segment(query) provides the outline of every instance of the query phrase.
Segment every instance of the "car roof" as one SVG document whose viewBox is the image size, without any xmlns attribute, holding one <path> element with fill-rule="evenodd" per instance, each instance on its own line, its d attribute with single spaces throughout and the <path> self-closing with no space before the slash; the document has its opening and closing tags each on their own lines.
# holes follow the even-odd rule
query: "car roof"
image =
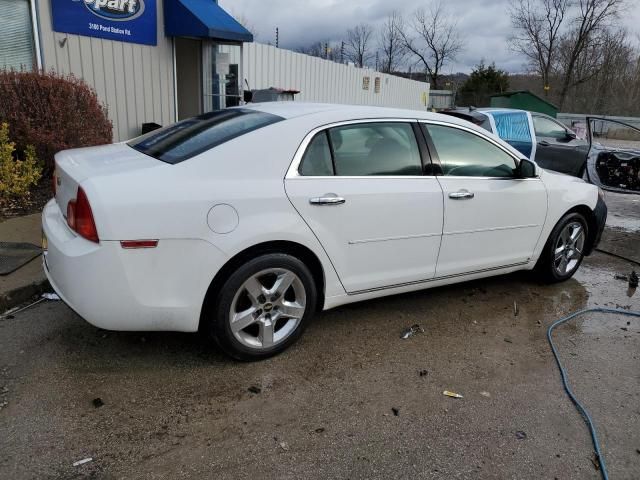
<svg viewBox="0 0 640 480">
<path fill-rule="evenodd" d="M 278 102 L 250 103 L 239 108 L 252 109 L 280 116 L 286 119 L 291 119 L 299 117 L 313 115 L 320 121 L 324 116 L 334 122 L 338 116 L 345 120 L 352 120 L 372 118 L 399 118 L 440 121 L 468 127 L 468 121 L 447 115 L 427 111 L 373 106 L 361 105 L 331 104 L 297 102 L 292 101 Z"/>
<path fill-rule="evenodd" d="M 465 119 L 449 115 L 419 110 L 402 109 L 383 107 L 359 105 L 327 104 L 297 102 L 292 101 L 278 102 L 252 103 L 237 108 L 251 109 L 280 116 L 288 120 L 297 118 L 301 119 L 306 118 L 309 124 L 316 126 L 337 122 L 356 120 L 365 120 L 370 119 L 374 120 L 387 118 L 398 119 L 435 121 L 474 130 L 482 135 L 491 137 L 517 156 L 522 157 L 520 153 L 507 143 L 491 132 Z M 282 124 L 286 122 L 279 122 L 275 127 Z"/>
</svg>

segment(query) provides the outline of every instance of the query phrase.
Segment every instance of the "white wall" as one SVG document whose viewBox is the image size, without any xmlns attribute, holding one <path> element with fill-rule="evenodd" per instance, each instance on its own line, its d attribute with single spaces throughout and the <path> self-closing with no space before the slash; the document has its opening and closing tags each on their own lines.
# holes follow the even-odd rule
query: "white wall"
<svg viewBox="0 0 640 480">
<path fill-rule="evenodd" d="M 251 89 L 260 89 L 272 87 L 301 90 L 300 94 L 295 96 L 296 101 L 387 106 L 420 110 L 426 110 L 429 93 L 429 84 L 381 73 L 374 70 L 358 68 L 258 43 L 245 43 L 243 55 L 243 75 L 248 81 Z M 369 77 L 369 90 L 363 90 L 363 77 Z M 375 78 L 380 78 L 380 92 L 375 92 Z"/>
<path fill-rule="evenodd" d="M 157 47 L 56 32 L 52 30 L 51 8 L 50 0 L 38 0 L 40 44 L 42 48 L 43 69 L 54 70 L 62 74 L 72 74 L 83 79 L 96 90 L 101 101 L 107 105 L 114 130 L 114 141 L 120 141 L 139 135 L 142 123 L 151 122 L 166 125 L 175 122 L 172 39 L 164 35 L 163 1 L 157 0 L 157 16 L 158 20 Z"/>
</svg>

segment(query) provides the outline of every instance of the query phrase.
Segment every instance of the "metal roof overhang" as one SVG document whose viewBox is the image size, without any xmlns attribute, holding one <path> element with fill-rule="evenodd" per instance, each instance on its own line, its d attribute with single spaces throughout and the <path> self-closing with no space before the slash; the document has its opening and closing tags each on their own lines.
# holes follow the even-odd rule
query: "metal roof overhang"
<svg viewBox="0 0 640 480">
<path fill-rule="evenodd" d="M 207 38 L 224 42 L 253 42 L 252 34 L 213 0 L 164 0 L 164 14 L 165 32 L 166 36 Z"/>
</svg>

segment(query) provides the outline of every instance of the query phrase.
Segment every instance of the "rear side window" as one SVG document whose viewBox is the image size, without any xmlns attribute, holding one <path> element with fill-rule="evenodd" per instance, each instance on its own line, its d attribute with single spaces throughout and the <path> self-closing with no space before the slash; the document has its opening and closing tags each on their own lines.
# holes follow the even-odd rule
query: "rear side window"
<svg viewBox="0 0 640 480">
<path fill-rule="evenodd" d="M 376 175 L 401 176 L 422 175 L 422 166 L 419 148 L 411 125 L 407 123 L 393 122 L 382 122 L 378 123 L 364 123 L 331 128 L 326 132 L 319 133 L 308 146 L 299 169 L 300 175 L 311 176 L 329 175 L 346 176 L 372 176 Z"/>
<path fill-rule="evenodd" d="M 456 128 L 438 125 L 430 125 L 426 126 L 423 124 L 431 138 L 442 166 L 443 174 L 449 176 L 509 177 L 513 177 L 516 164 L 514 159 L 504 151 L 478 135 Z"/>
<path fill-rule="evenodd" d="M 282 120 L 283 118 L 272 114 L 248 109 L 229 109 L 204 114 L 199 116 L 181 121 L 177 123 L 136 138 L 128 142 L 129 146 L 145 154 L 167 163 L 174 164 L 179 163 L 223 143 L 250 132 Z"/>
<path fill-rule="evenodd" d="M 333 171 L 332 158 L 326 131 L 323 131 L 316 135 L 310 143 L 304 155 L 300 169 L 301 176 L 333 176 Z"/>
</svg>

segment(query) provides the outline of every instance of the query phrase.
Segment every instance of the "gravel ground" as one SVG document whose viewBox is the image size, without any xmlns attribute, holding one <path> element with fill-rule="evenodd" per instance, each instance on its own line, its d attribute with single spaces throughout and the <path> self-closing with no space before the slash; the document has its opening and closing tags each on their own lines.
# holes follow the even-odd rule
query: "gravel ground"
<svg viewBox="0 0 640 480">
<path fill-rule="evenodd" d="M 99 330 L 86 323 L 60 302 L 46 302 L 0 323 L 0 478 L 15 479 L 123 478 L 310 479 L 343 478 L 396 478 L 597 479 L 587 427 L 564 393 L 545 336 L 547 326 L 556 318 L 589 306 L 610 306 L 640 311 L 640 294 L 628 290 L 625 282 L 614 278 L 615 273 L 628 273 L 634 265 L 598 252 L 587 259 L 573 280 L 551 286 L 540 285 L 522 273 L 345 306 L 319 315 L 298 344 L 280 356 L 263 362 L 247 364 L 230 361 L 196 335 L 169 333 L 116 333 Z M 612 478 L 640 478 L 640 320 L 617 316 L 589 315 L 559 329 L 556 336 L 574 388 L 595 418 Z M 418 322 L 426 331 L 407 340 L 400 339 L 401 330 Z M 445 398 L 443 390 L 459 392 L 463 399 Z M 637 211 L 633 205 L 620 218 L 632 217 Z M 615 212 L 628 208 L 623 196 Z M 85 458 L 93 460 L 75 467 L 72 463 Z"/>
</svg>

